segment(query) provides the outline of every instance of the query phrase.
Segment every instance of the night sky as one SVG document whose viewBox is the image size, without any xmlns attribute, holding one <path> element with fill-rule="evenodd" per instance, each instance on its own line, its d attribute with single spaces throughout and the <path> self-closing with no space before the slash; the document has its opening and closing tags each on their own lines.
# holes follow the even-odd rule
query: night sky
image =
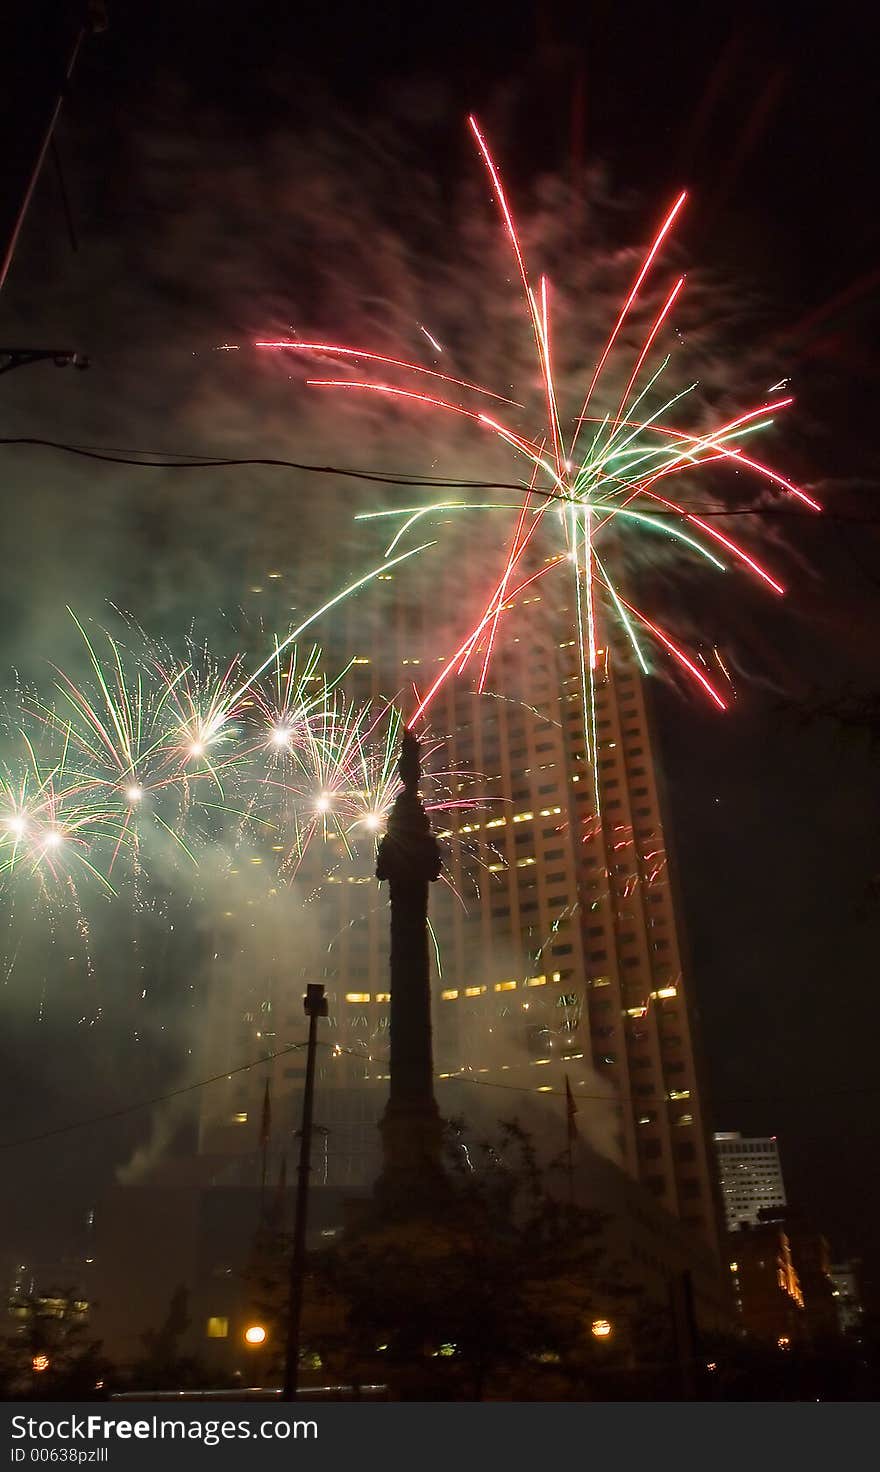
<svg viewBox="0 0 880 1472">
<path fill-rule="evenodd" d="M 131 252 L 131 291 L 137 297 L 137 237 L 154 228 L 135 177 L 120 183 L 127 138 L 148 131 L 170 96 L 218 124 L 205 149 L 258 159 L 276 133 L 354 127 L 367 139 L 391 117 L 442 185 L 472 165 L 463 126 L 466 111 L 477 110 L 500 148 L 511 192 L 526 191 L 541 171 L 571 176 L 601 165 L 607 189 L 643 203 L 646 226 L 682 184 L 694 193 L 683 237 L 686 252 L 754 292 L 756 325 L 799 400 L 776 462 L 814 488 L 834 515 L 822 522 L 780 522 L 797 576 L 785 606 L 752 599 L 707 611 L 737 671 L 738 702 L 723 722 L 662 687 L 655 692 L 687 930 L 701 1011 L 716 1126 L 778 1135 L 789 1196 L 830 1236 L 836 1257 L 864 1253 L 877 1296 L 880 1181 L 878 1174 L 877 973 L 877 753 L 868 733 L 814 713 L 838 699 L 876 691 L 880 556 L 876 524 L 875 353 L 879 280 L 875 150 L 876 36 L 845 7 L 581 5 L 309 6 L 150 2 L 109 5 L 109 28 L 86 43 L 57 137 L 80 248 L 70 256 L 54 175 L 45 170 L 0 309 L 1 336 L 35 331 L 46 274 L 61 250 L 71 292 L 81 271 L 93 290 L 95 252 L 115 227 Z M 113 1101 L 77 1088 L 68 1058 L 54 1057 L 52 1038 L 16 1027 L 2 1077 L 4 1136 L 14 1137 Z M 80 1172 L 69 1165 L 79 1142 L 10 1154 L 15 1243 L 48 1200 L 47 1177 L 59 1169 L 75 1204 L 109 1172 L 124 1139 L 117 1127 L 82 1143 Z M 20 370 L 10 397 L 20 422 L 48 438 L 77 436 L 76 384 L 50 367 Z M 174 446 L 175 424 L 161 385 L 146 383 L 137 410 L 122 404 L 119 412 L 154 444 Z M 0 655 L 11 666 L 30 636 L 7 601 Z M 162 333 L 174 346 L 176 313 L 191 287 L 169 282 Z M 18 77 L 32 80 L 18 123 L 39 87 L 40 69 L 32 56 Z M 74 476 L 69 465 L 43 460 L 40 475 Z M 224 338 L 224 302 L 216 302 L 217 340 Z M 271 212 L 253 227 L 271 233 Z"/>
</svg>

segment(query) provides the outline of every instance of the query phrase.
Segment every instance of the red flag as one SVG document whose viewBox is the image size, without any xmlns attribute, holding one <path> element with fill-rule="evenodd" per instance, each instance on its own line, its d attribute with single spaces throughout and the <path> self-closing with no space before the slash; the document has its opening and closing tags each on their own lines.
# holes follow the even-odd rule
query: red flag
<svg viewBox="0 0 880 1472">
<path fill-rule="evenodd" d="M 578 1136 L 578 1132 L 575 1120 L 575 1116 L 577 1112 L 577 1108 L 574 1097 L 571 1090 L 568 1076 L 566 1073 L 565 1080 L 566 1104 L 567 1127 L 569 1143 Z"/>
<path fill-rule="evenodd" d="M 260 1134 L 260 1147 L 263 1151 L 267 1150 L 269 1144 L 271 1127 L 271 1110 L 270 1085 L 267 1077 L 265 1085 Z"/>
<path fill-rule="evenodd" d="M 270 1214 L 270 1225 L 276 1230 L 281 1230 L 284 1223 L 284 1211 L 287 1180 L 287 1156 L 282 1154 L 277 1182 Z"/>
</svg>

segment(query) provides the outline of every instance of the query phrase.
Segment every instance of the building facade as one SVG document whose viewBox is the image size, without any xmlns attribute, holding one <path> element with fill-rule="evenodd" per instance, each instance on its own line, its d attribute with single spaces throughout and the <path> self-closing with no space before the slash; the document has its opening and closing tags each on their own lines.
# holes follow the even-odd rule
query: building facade
<svg viewBox="0 0 880 1472">
<path fill-rule="evenodd" d="M 628 650 L 611 639 L 598 652 L 595 712 L 600 813 L 584 728 L 581 659 L 571 610 L 536 591 L 511 610 L 492 662 L 487 694 L 474 694 L 472 676 L 448 680 L 434 700 L 426 733 L 423 792 L 445 855 L 444 875 L 430 894 L 435 963 L 433 1021 L 437 1095 L 442 1113 L 471 1112 L 492 1098 L 496 1119 L 528 1096 L 540 1098 L 559 1128 L 568 1077 L 584 1137 L 640 1184 L 687 1229 L 718 1250 L 716 1190 L 698 1067 L 694 1000 L 684 964 L 662 810 L 661 785 L 643 679 Z M 324 981 L 331 1009 L 318 1073 L 319 1178 L 327 1186 L 367 1185 L 378 1164 L 377 1121 L 387 1085 L 388 969 L 388 896 L 374 881 L 375 833 L 337 834 L 329 823 L 288 887 L 271 881 L 248 901 L 267 955 L 254 966 L 239 905 L 218 923 L 214 1018 L 205 1031 L 206 1062 L 296 1047 L 304 1037 L 301 997 L 305 980 Z M 368 622 L 350 610 L 335 652 L 349 698 L 397 698 L 405 709 L 413 683 L 423 691 L 445 664 L 426 600 L 396 594 L 390 573 L 383 616 Z M 264 1069 L 236 1075 L 206 1098 L 199 1130 L 203 1153 L 254 1161 L 265 1077 L 272 1079 L 273 1149 L 281 1149 L 297 1126 L 304 1059 L 294 1050 Z M 238 857 L 235 869 L 257 875 L 272 856 L 255 851 Z M 455 588 L 439 590 L 437 604 L 453 606 Z M 295 948 L 284 937 L 297 929 Z"/>
<path fill-rule="evenodd" d="M 474 693 L 473 670 L 442 685 L 423 733 L 423 795 L 444 854 L 444 873 L 431 892 L 435 1088 L 442 1116 L 463 1119 L 484 1137 L 500 1119 L 520 1118 L 549 1160 L 565 1151 L 567 1081 L 583 1143 L 603 1163 L 620 1253 L 636 1264 L 647 1291 L 665 1295 L 670 1276 L 691 1272 L 704 1323 L 724 1318 L 728 1284 L 721 1276 L 715 1171 L 698 1056 L 698 1021 L 682 943 L 647 686 L 629 650 L 599 625 L 595 693 L 596 769 L 588 758 L 580 652 L 572 609 L 537 583 L 505 615 L 484 695 Z M 190 1284 L 194 1349 L 225 1362 L 241 1337 L 240 1279 L 266 1203 L 294 1179 L 305 1070 L 303 996 L 308 981 L 326 985 L 330 1015 L 320 1026 L 312 1161 L 313 1226 L 328 1231 L 341 1219 L 340 1201 L 368 1193 L 380 1166 L 379 1122 L 388 1087 L 388 893 L 375 882 L 376 827 L 334 822 L 334 805 L 346 798 L 329 767 L 316 775 L 314 831 L 303 858 L 292 864 L 283 833 L 261 838 L 258 825 L 244 825 L 214 874 L 203 865 L 205 894 L 186 964 L 193 974 L 193 1073 L 215 1080 L 197 1094 L 195 1161 L 154 1161 L 117 1190 L 103 1212 L 101 1301 L 108 1307 L 126 1274 L 125 1214 L 153 1222 L 148 1237 L 156 1242 L 169 1191 L 189 1225 L 155 1259 L 143 1302 L 119 1326 L 100 1324 L 107 1340 L 134 1354 L 142 1328 L 159 1320 L 176 1285 Z M 436 625 L 437 609 L 456 609 L 469 582 L 445 571 L 430 598 L 384 574 L 368 606 L 351 604 L 322 634 L 323 656 L 311 679 L 346 671 L 341 688 L 349 705 L 368 698 L 411 710 L 413 684 L 422 693 L 441 671 L 461 632 Z M 281 585 L 275 568 L 254 589 Z"/>
<path fill-rule="evenodd" d="M 831 1264 L 829 1271 L 840 1331 L 844 1334 L 857 1333 L 861 1327 L 864 1313 L 862 1304 L 859 1271 L 860 1264 L 855 1259 Z"/>
<path fill-rule="evenodd" d="M 723 1207 L 728 1231 L 733 1231 L 743 1222 L 758 1225 L 760 1210 L 785 1208 L 786 1197 L 776 1137 L 744 1137 L 738 1132 L 716 1132 L 714 1138 Z"/>
<path fill-rule="evenodd" d="M 777 1225 L 784 1230 L 790 1243 L 792 1259 L 802 1290 L 808 1336 L 815 1343 L 832 1340 L 841 1332 L 831 1270 L 831 1256 L 828 1240 L 807 1221 L 798 1211 L 787 1208 L 769 1208 L 762 1208 L 759 1219 L 768 1229 Z"/>
<path fill-rule="evenodd" d="M 793 1257 L 791 1242 L 785 1229 L 780 1223 L 763 1223 L 757 1226 L 746 1223 L 728 1234 L 729 1264 L 736 1308 L 743 1328 L 757 1339 L 786 1350 L 807 1338 L 807 1328 L 804 1295 Z"/>
</svg>

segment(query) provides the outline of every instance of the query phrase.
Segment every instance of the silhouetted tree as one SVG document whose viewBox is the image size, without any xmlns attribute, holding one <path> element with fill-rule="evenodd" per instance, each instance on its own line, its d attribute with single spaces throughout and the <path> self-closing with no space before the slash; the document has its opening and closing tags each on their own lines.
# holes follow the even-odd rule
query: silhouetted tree
<svg viewBox="0 0 880 1472">
<path fill-rule="evenodd" d="M 103 1398 L 115 1379 L 115 1371 L 101 1351 L 100 1341 L 89 1338 L 85 1306 L 73 1290 L 51 1290 L 41 1294 L 29 1294 L 13 1299 L 9 1306 L 13 1328 L 4 1340 L 0 1362 L 0 1384 L 4 1398 L 75 1399 Z"/>
<path fill-rule="evenodd" d="M 600 1239 L 602 1216 L 570 1203 L 566 1187 L 555 1194 L 538 1165 L 530 1137 L 514 1123 L 502 1126 L 500 1144 L 460 1149 L 460 1130 L 450 1130 L 447 1177 L 435 1194 L 419 1201 L 381 1199 L 361 1205 L 339 1240 L 311 1256 L 304 1334 L 307 1349 L 331 1374 L 353 1385 L 386 1381 L 400 1398 L 479 1399 L 495 1396 L 514 1399 L 588 1397 L 595 1371 L 626 1362 L 629 1341 L 623 1325 L 633 1297 L 605 1259 Z M 278 1235 L 267 1241 L 252 1280 L 254 1298 L 279 1344 L 283 1343 L 285 1240 Z M 591 1333 L 592 1320 L 603 1315 L 615 1320 L 615 1333 L 608 1342 L 598 1342 Z"/>
<path fill-rule="evenodd" d="M 143 1357 L 132 1365 L 129 1372 L 129 1383 L 131 1389 L 174 1389 L 201 1388 L 217 1383 L 217 1374 L 194 1356 L 182 1353 L 181 1342 L 190 1325 L 188 1309 L 188 1290 L 181 1284 L 172 1293 L 165 1316 L 158 1328 L 146 1331 L 141 1337 L 146 1351 Z"/>
</svg>

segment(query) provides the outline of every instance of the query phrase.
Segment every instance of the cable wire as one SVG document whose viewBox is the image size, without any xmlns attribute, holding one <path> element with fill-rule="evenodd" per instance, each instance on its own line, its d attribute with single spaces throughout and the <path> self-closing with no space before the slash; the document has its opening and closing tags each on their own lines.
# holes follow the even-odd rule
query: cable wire
<svg viewBox="0 0 880 1472">
<path fill-rule="evenodd" d="M 0 437 L 0 447 L 26 446 L 50 449 L 91 460 L 140 468 L 185 469 L 208 469 L 258 467 L 278 468 L 359 480 L 372 483 L 421 489 L 526 491 L 553 501 L 583 504 L 580 499 L 556 491 L 527 486 L 523 483 L 485 480 L 448 479 L 406 472 L 396 473 L 295 461 L 271 457 L 249 457 L 191 456 L 182 452 L 174 456 L 162 451 L 138 450 L 131 451 L 73 444 L 34 437 Z M 707 516 L 783 516 L 806 517 L 806 512 L 793 507 L 778 506 L 706 507 L 687 507 L 687 512 Z M 879 516 L 860 516 L 823 510 L 823 518 L 872 525 L 880 524 Z M 678 517 L 680 512 L 652 508 L 651 517 Z"/>
<path fill-rule="evenodd" d="M 181 1097 L 306 1048 L 305 1042 L 290 1045 L 166 1093 L 15 1140 L 0 1141 L 0 1151 L 36 1144 L 78 1130 L 109 1122 Z M 805 1097 L 814 1098 L 880 1093 L 880 1083 L 798 1094 L 773 1094 L 732 1097 L 713 1097 L 714 1102 L 728 1104 L 751 1104 L 769 1102 L 794 1102 Z M 519 1085 L 477 1078 L 461 1073 L 435 1075 L 435 1082 L 458 1082 L 532 1095 L 539 1091 L 534 1085 Z M 637 1104 L 647 1109 L 661 1102 L 678 1102 L 685 1104 L 689 1101 L 637 1100 L 632 1095 L 585 1092 L 571 1089 L 573 1099 L 617 1104 Z M 368 1058 L 359 1051 L 326 1041 L 318 1041 L 317 1046 L 361 1060 L 387 1064 L 388 1060 Z M 561 1098 L 568 1097 L 564 1089 L 544 1088 L 540 1092 Z"/>
</svg>

